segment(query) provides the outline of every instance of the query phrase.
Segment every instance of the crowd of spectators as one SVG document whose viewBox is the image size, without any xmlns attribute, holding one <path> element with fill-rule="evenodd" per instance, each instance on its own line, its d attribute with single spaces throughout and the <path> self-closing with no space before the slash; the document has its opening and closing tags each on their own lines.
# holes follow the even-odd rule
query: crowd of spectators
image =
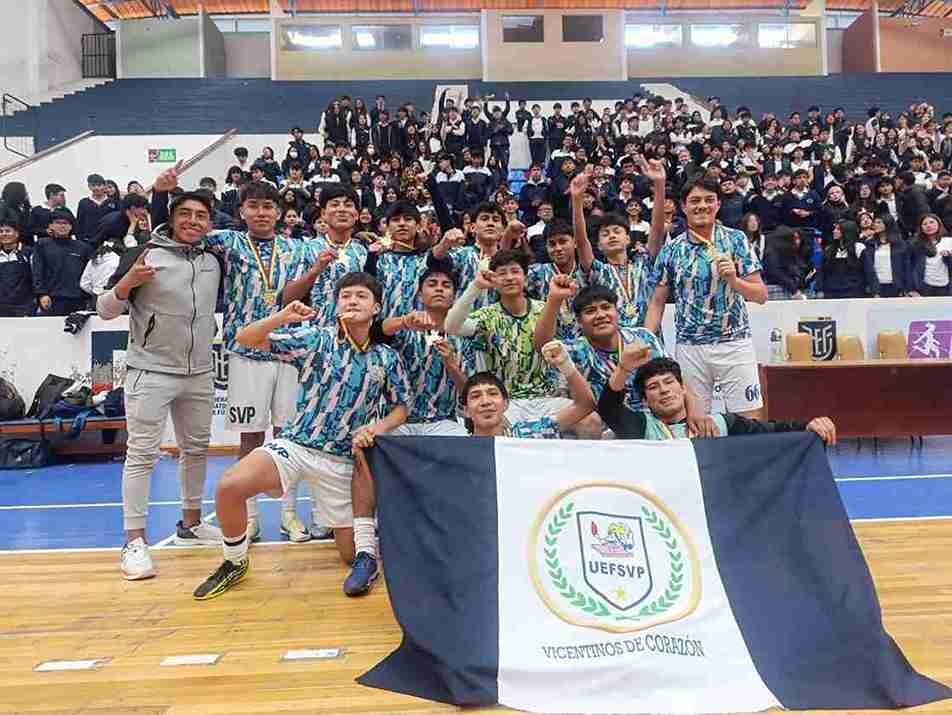
<svg viewBox="0 0 952 715">
<path fill-rule="evenodd" d="M 747 107 L 728 108 L 708 97 L 709 119 L 683 102 L 639 93 L 597 113 L 588 99 L 543 114 L 541 105 L 504 98 L 468 98 L 459 104 L 442 95 L 434 117 L 406 103 L 392 109 L 382 95 L 370 107 L 360 98 L 341 97 L 324 111 L 319 125 L 320 145 L 306 142 L 303 130 L 295 126 L 283 154 L 263 146 L 254 158 L 240 146 L 225 177 L 201 177 L 198 187 L 214 199 L 214 228 L 242 227 L 237 205 L 240 187 L 251 180 L 268 181 L 280 189 L 282 234 L 302 240 L 324 233 L 318 202 L 322 188 L 339 183 L 355 188 L 361 200 L 358 236 L 367 241 L 386 233 L 386 209 L 404 198 L 420 208 L 425 233 L 437 242 L 441 232 L 432 193 L 437 190 L 454 223 L 473 241 L 473 210 L 487 200 L 501 205 L 509 222 L 522 221 L 533 260 L 547 263 L 544 228 L 555 219 L 572 220 L 568 185 L 579 171 L 591 175 L 584 204 L 586 221 L 594 227 L 608 215 L 622 214 L 630 229 L 630 252 L 645 253 L 652 205 L 652 183 L 639 171 L 639 156 L 659 160 L 666 173 L 665 230 L 668 237 L 684 231 L 679 188 L 701 171 L 717 180 L 721 193 L 720 223 L 743 231 L 761 262 L 771 298 L 937 296 L 950 295 L 952 240 L 946 228 L 952 221 L 952 112 L 937 116 L 933 107 L 920 102 L 894 117 L 872 106 L 863 118 L 847 118 L 842 109 L 809 108 L 784 118 L 765 113 L 758 121 Z M 112 274 L 122 253 L 147 241 L 151 231 L 148 193 L 140 181 L 129 182 L 126 191 L 97 173 L 88 177 L 89 193 L 70 211 L 64 187 L 54 182 L 43 187 L 43 204 L 33 206 L 24 183 L 8 182 L 0 200 L 0 316 L 63 315 L 88 306 Z M 529 170 L 511 173 L 514 156 Z"/>
</svg>

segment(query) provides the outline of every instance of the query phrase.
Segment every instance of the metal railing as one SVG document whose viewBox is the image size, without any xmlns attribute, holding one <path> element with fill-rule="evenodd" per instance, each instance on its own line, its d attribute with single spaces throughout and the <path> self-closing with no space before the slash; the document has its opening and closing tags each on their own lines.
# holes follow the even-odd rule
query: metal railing
<svg viewBox="0 0 952 715">
<path fill-rule="evenodd" d="M 31 107 L 28 103 L 17 97 L 8 93 L 3 93 L 0 102 L 0 130 L 3 137 L 3 146 L 9 152 L 27 159 L 34 153 L 34 143 L 37 131 L 37 124 L 38 118 L 35 112 L 30 112 Z M 15 114 L 22 114 L 19 118 L 14 119 Z"/>
<path fill-rule="evenodd" d="M 88 79 L 100 78 L 116 79 L 116 38 L 114 32 L 105 33 L 83 34 L 82 39 L 82 77 Z"/>
<path fill-rule="evenodd" d="M 0 168 L 0 179 L 17 172 L 39 161 L 64 150 L 71 146 L 87 139 L 95 135 L 95 132 L 90 130 L 77 135 L 44 150 L 36 153 L 10 165 Z"/>
</svg>

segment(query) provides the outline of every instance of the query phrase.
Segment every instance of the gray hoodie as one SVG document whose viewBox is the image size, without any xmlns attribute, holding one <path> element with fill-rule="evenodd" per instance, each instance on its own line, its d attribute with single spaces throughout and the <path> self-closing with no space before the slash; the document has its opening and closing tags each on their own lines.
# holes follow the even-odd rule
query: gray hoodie
<svg viewBox="0 0 952 715">
<path fill-rule="evenodd" d="M 128 308 L 130 320 L 127 365 L 133 368 L 177 375 L 195 375 L 213 370 L 211 348 L 217 329 L 215 311 L 221 272 L 217 258 L 205 249 L 204 242 L 192 246 L 171 239 L 167 223 L 155 228 L 150 240 L 142 246 L 125 253 L 116 272 L 107 284 L 108 290 L 97 300 L 97 312 L 102 319 L 109 320 L 118 317 Z M 127 301 L 118 300 L 113 288 L 146 248 L 150 249 L 146 263 L 157 268 L 156 276 L 150 281 L 132 290 Z"/>
</svg>

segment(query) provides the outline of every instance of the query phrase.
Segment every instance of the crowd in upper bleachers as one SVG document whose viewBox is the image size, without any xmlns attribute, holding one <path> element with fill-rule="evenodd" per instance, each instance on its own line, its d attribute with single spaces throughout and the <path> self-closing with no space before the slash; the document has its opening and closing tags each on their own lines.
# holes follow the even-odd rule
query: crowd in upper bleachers
<svg viewBox="0 0 952 715">
<path fill-rule="evenodd" d="M 726 108 L 711 96 L 709 119 L 683 102 L 639 93 L 598 113 L 587 99 L 544 115 L 539 104 L 477 96 L 457 104 L 442 95 L 434 117 L 408 103 L 393 107 L 380 95 L 372 104 L 343 95 L 321 114 L 318 143 L 308 143 L 300 127 L 293 128 L 286 148 L 235 149 L 235 162 L 224 177 L 201 177 L 198 186 L 215 200 L 214 227 L 240 227 L 238 192 L 250 180 L 268 181 L 281 189 L 281 232 L 302 240 L 324 232 L 318 202 L 323 187 L 339 184 L 355 187 L 361 200 L 358 234 L 369 242 L 386 232 L 386 212 L 399 200 L 408 199 L 421 210 L 424 231 L 435 243 L 442 233 L 432 192 L 437 190 L 453 221 L 473 241 L 473 210 L 487 200 L 502 206 L 508 221 L 526 226 L 526 248 L 535 262 L 548 262 L 544 229 L 555 219 L 571 220 L 569 182 L 579 172 L 591 174 L 585 199 L 585 218 L 595 232 L 604 217 L 621 215 L 629 227 L 631 253 L 645 253 L 652 205 L 651 183 L 638 168 L 639 155 L 660 161 L 666 175 L 665 234 L 672 237 L 683 230 L 679 188 L 702 171 L 718 181 L 721 193 L 720 223 L 743 231 L 760 262 L 772 298 L 950 295 L 952 241 L 945 227 L 952 221 L 952 112 L 939 115 L 923 102 L 894 117 L 870 107 L 866 117 L 846 117 L 841 109 L 807 108 L 806 113 L 755 118 L 746 107 Z M 63 315 L 84 308 L 100 292 L 123 252 L 146 241 L 151 233 L 149 199 L 142 182 L 131 181 L 123 193 L 115 183 L 94 172 L 89 177 L 89 193 L 70 210 L 64 189 L 53 175 L 42 191 L 43 201 L 33 206 L 26 186 L 13 180 L 4 187 L 0 207 L 0 316 Z M 528 171 L 510 172 L 514 155 Z"/>
</svg>

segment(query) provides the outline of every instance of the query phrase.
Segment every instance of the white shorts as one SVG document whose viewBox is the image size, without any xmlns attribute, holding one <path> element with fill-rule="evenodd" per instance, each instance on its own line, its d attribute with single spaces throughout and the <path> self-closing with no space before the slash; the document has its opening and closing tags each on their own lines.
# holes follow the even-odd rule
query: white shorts
<svg viewBox="0 0 952 715">
<path fill-rule="evenodd" d="M 710 413 L 715 384 L 719 384 L 727 412 L 744 412 L 758 409 L 763 406 L 757 361 L 752 340 L 748 338 L 724 343 L 697 345 L 678 344 L 676 348 L 676 358 L 681 368 L 684 383 L 702 400 L 705 413 Z"/>
<path fill-rule="evenodd" d="M 389 434 L 396 436 L 421 436 L 425 437 L 434 436 L 467 436 L 468 434 L 464 426 L 459 422 L 452 420 L 439 420 L 441 421 L 422 423 L 405 423 L 394 429 Z"/>
<path fill-rule="evenodd" d="M 298 371 L 294 366 L 283 362 L 252 360 L 234 353 L 228 353 L 228 377 L 226 423 L 228 431 L 244 433 L 264 432 L 271 426 L 282 427 L 292 419 L 294 415 L 299 386 Z"/>
<path fill-rule="evenodd" d="M 284 494 L 293 485 L 302 480 L 308 481 L 312 486 L 315 513 L 321 517 L 319 523 L 336 528 L 353 528 L 353 510 L 351 494 L 351 484 L 354 463 L 351 459 L 337 456 L 284 439 L 278 438 L 252 451 L 267 454 L 276 466 Z"/>
<path fill-rule="evenodd" d="M 505 415 L 510 424 L 523 421 L 555 416 L 559 411 L 572 404 L 572 400 L 564 397 L 545 397 L 543 398 L 528 398 L 511 400 Z"/>
</svg>

